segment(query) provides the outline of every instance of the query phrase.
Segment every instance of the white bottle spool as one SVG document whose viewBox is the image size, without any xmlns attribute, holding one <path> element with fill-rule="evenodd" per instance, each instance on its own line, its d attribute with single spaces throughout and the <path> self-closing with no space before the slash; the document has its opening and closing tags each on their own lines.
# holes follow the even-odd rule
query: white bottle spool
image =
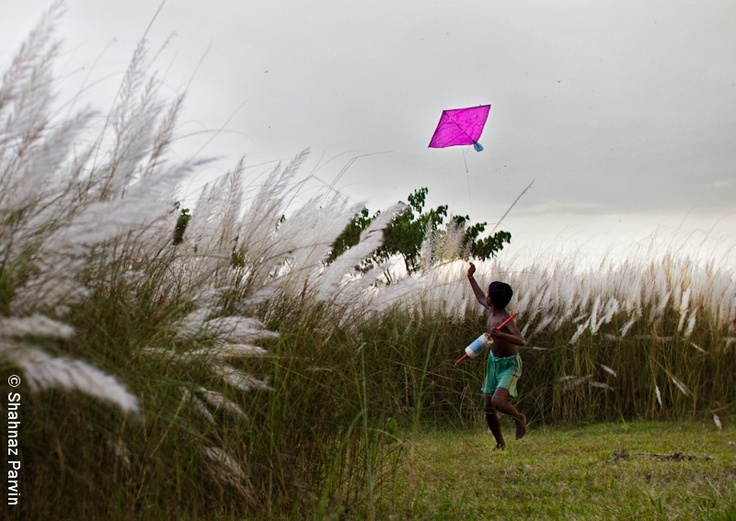
<svg viewBox="0 0 736 521">
<path fill-rule="evenodd" d="M 468 357 L 474 358 L 480 354 L 493 343 L 491 338 L 488 333 L 483 333 L 481 335 L 465 348 L 465 352 Z"/>
</svg>

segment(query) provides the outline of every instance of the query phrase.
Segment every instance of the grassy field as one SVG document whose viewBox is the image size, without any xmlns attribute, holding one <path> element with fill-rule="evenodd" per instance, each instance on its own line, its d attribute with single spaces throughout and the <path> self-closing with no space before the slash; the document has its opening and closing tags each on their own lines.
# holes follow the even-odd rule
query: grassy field
<svg viewBox="0 0 736 521">
<path fill-rule="evenodd" d="M 509 442 L 506 451 L 493 451 L 494 443 L 489 433 L 482 429 L 462 430 L 443 429 L 421 432 L 407 442 L 409 454 L 393 489 L 384 493 L 377 518 L 392 519 L 669 519 L 736 519 L 736 428 L 730 427 L 720 432 L 714 424 L 671 422 L 623 422 L 559 428 L 543 427 L 532 429 L 523 440 Z M 505 421 L 506 437 L 513 437 L 511 422 Z"/>
</svg>

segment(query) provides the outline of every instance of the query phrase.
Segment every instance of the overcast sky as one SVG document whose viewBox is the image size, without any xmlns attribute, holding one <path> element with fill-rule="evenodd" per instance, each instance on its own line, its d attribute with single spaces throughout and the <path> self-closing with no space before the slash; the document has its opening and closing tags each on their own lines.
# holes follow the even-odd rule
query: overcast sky
<svg viewBox="0 0 736 521">
<path fill-rule="evenodd" d="M 223 157 L 221 162 L 201 172 L 191 186 L 222 173 L 244 155 L 254 177 L 304 149 L 312 150 L 306 170 L 376 211 L 424 186 L 429 189 L 431 205 L 447 203 L 455 214 L 469 214 L 474 221 L 496 222 L 530 182 L 535 182 L 501 225 L 522 243 L 564 238 L 583 241 L 592 233 L 615 239 L 660 226 L 708 229 L 736 238 L 736 4 L 733 0 L 563 0 L 373 1 L 317 0 L 167 0 L 162 7 L 158 0 L 69 0 L 57 34 L 65 41 L 57 72 L 61 78 L 81 78 L 95 86 L 103 106 L 111 101 L 133 50 L 151 22 L 148 38 L 152 56 L 170 39 L 154 63 L 169 93 L 188 92 L 179 134 L 224 128 L 224 132 L 182 139 L 179 153 Z M 491 103 L 489 119 L 480 140 L 486 150 L 478 153 L 470 147 L 426 148 L 443 109 Z M 0 56 L 6 65 L 49 2 L 0 0 Z"/>
</svg>

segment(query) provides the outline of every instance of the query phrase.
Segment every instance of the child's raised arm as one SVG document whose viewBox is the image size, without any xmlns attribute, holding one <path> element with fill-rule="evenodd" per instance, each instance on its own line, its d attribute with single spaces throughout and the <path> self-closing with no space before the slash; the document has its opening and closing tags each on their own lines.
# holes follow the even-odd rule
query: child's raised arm
<svg viewBox="0 0 736 521">
<path fill-rule="evenodd" d="M 471 262 L 468 269 L 467 274 L 468 279 L 478 302 L 486 308 L 489 307 L 486 300 L 486 295 L 475 280 L 473 275 L 476 269 L 474 264 Z"/>
</svg>

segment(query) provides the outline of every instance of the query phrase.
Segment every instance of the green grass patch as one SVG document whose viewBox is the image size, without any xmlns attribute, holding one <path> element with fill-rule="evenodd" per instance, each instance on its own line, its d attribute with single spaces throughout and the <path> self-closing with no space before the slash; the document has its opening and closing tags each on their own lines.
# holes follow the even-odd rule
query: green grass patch
<svg viewBox="0 0 736 521">
<path fill-rule="evenodd" d="M 417 433 L 409 442 L 409 455 L 393 489 L 383 497 L 384 517 L 388 519 L 658 519 L 736 519 L 736 428 L 730 427 L 720 432 L 712 425 L 696 423 L 636 422 L 632 423 L 604 423 L 571 428 L 543 427 L 531 430 L 523 440 L 513 441 L 510 423 L 504 423 L 510 440 L 505 451 L 494 451 L 494 439 L 486 430 L 474 429 L 465 431 L 445 429 Z"/>
</svg>

